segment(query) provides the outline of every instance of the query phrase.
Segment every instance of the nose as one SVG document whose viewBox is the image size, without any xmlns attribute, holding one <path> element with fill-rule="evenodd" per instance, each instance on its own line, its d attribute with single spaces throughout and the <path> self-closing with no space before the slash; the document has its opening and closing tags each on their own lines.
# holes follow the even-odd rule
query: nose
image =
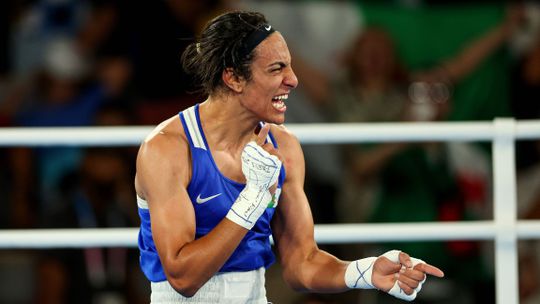
<svg viewBox="0 0 540 304">
<path fill-rule="evenodd" d="M 291 67 L 288 67 L 287 72 L 284 78 L 283 83 L 288 87 L 292 89 L 296 88 L 298 84 L 298 79 L 293 70 Z"/>
</svg>

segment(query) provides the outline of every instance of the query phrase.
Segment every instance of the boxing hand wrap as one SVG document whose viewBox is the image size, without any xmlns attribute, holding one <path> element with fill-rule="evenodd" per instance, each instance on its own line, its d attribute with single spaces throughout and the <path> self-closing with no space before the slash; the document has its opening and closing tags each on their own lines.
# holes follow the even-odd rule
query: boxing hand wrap
<svg viewBox="0 0 540 304">
<path fill-rule="evenodd" d="M 348 266 L 345 273 L 345 280 L 346 284 L 349 288 L 372 289 L 376 289 L 372 282 L 373 266 L 378 257 L 370 257 L 351 262 Z M 421 289 L 426 279 L 424 275 L 424 279 L 419 283 L 418 287 L 414 289 L 412 294 L 408 295 L 399 287 L 397 279 L 393 286 L 388 292 L 388 294 L 400 299 L 408 301 L 414 300 Z M 399 257 L 400 250 L 391 250 L 382 255 L 387 258 L 392 262 L 400 264 Z M 424 262 L 422 260 L 410 257 L 413 267 Z"/>
<path fill-rule="evenodd" d="M 246 179 L 246 185 L 238 197 L 227 214 L 226 218 L 249 230 L 253 227 L 258 219 L 264 212 L 268 205 L 272 202 L 273 198 L 269 190 L 270 187 L 276 183 L 279 175 L 282 163 L 276 156 L 270 154 L 261 147 L 252 141 L 247 144 L 244 148 L 241 156 L 242 164 L 242 171 Z"/>
<path fill-rule="evenodd" d="M 351 262 L 348 266 L 345 273 L 345 281 L 347 286 L 352 289 L 376 289 L 371 280 L 373 268 L 375 262 L 377 258 L 375 257 L 369 257 L 365 258 Z"/>
</svg>

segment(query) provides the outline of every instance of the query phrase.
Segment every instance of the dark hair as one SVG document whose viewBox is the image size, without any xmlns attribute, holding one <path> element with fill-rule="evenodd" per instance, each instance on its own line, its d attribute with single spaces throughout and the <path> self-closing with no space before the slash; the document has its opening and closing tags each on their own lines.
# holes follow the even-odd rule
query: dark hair
<svg viewBox="0 0 540 304">
<path fill-rule="evenodd" d="M 184 70 L 190 75 L 194 77 L 195 84 L 199 86 L 201 92 L 209 95 L 214 92 L 219 88 L 223 86 L 222 78 L 222 73 L 225 68 L 232 68 L 236 75 L 250 81 L 252 76 L 250 66 L 254 57 L 254 52 L 252 49 L 245 55 L 244 48 L 244 44 L 247 36 L 268 22 L 262 13 L 241 11 L 233 11 L 221 15 L 209 21 L 205 26 L 199 39 L 187 47 L 183 53 L 181 59 Z"/>
</svg>

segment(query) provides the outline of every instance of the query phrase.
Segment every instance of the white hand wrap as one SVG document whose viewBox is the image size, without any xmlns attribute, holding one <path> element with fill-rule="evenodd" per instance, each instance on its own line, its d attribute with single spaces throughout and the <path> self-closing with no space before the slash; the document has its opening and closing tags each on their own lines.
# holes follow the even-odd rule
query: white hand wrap
<svg viewBox="0 0 540 304">
<path fill-rule="evenodd" d="M 347 286 L 352 289 L 377 289 L 373 285 L 371 280 L 373 268 L 373 266 L 377 258 L 375 257 L 369 257 L 365 258 L 351 262 L 348 266 L 345 273 L 345 281 Z"/>
<path fill-rule="evenodd" d="M 355 261 L 354 261 L 349 264 L 345 273 L 345 280 L 346 284 L 349 288 L 372 289 L 376 288 L 372 283 L 372 278 L 373 266 L 378 257 L 369 257 Z M 393 286 L 388 292 L 391 295 L 402 300 L 411 301 L 415 299 L 422 286 L 426 279 L 425 277 L 419 284 L 418 287 L 414 289 L 412 294 L 408 295 L 399 287 L 397 279 Z M 386 252 L 382 255 L 395 263 L 400 263 L 399 258 L 400 250 L 394 250 Z M 422 260 L 410 257 L 413 267 L 424 262 Z"/>
<path fill-rule="evenodd" d="M 276 183 L 279 175 L 282 163 L 277 157 L 266 152 L 263 148 L 252 141 L 245 146 L 241 156 L 242 162 L 242 171 L 246 179 L 246 186 L 237 199 L 233 204 L 226 217 L 230 220 L 249 230 L 253 227 L 258 219 L 264 212 L 270 202 L 272 202 L 272 196 L 268 189 Z"/>
</svg>

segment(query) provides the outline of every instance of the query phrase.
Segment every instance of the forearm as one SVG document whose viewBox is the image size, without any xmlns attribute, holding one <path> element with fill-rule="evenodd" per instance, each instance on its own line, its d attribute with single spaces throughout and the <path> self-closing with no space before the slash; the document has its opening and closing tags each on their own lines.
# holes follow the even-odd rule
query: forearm
<svg viewBox="0 0 540 304">
<path fill-rule="evenodd" d="M 456 57 L 442 64 L 452 81 L 456 82 L 468 75 L 473 70 L 487 57 L 491 54 L 506 41 L 514 29 L 506 24 L 501 24 L 490 31 L 482 37 L 467 47 Z"/>
<path fill-rule="evenodd" d="M 287 282 L 292 288 L 298 291 L 306 291 L 320 293 L 335 293 L 349 290 L 345 283 L 344 276 L 346 268 L 349 262 L 342 261 L 330 254 L 317 248 L 302 262 L 295 265 L 286 265 L 284 275 Z"/>
<path fill-rule="evenodd" d="M 219 271 L 232 254 L 248 231 L 248 230 L 232 222 L 225 218 L 211 231 L 201 238 L 194 240 L 186 244 L 176 252 L 172 253 L 170 257 L 163 258 L 167 263 L 166 271 L 168 280 L 177 291 L 186 296 L 192 295 Z"/>
</svg>

